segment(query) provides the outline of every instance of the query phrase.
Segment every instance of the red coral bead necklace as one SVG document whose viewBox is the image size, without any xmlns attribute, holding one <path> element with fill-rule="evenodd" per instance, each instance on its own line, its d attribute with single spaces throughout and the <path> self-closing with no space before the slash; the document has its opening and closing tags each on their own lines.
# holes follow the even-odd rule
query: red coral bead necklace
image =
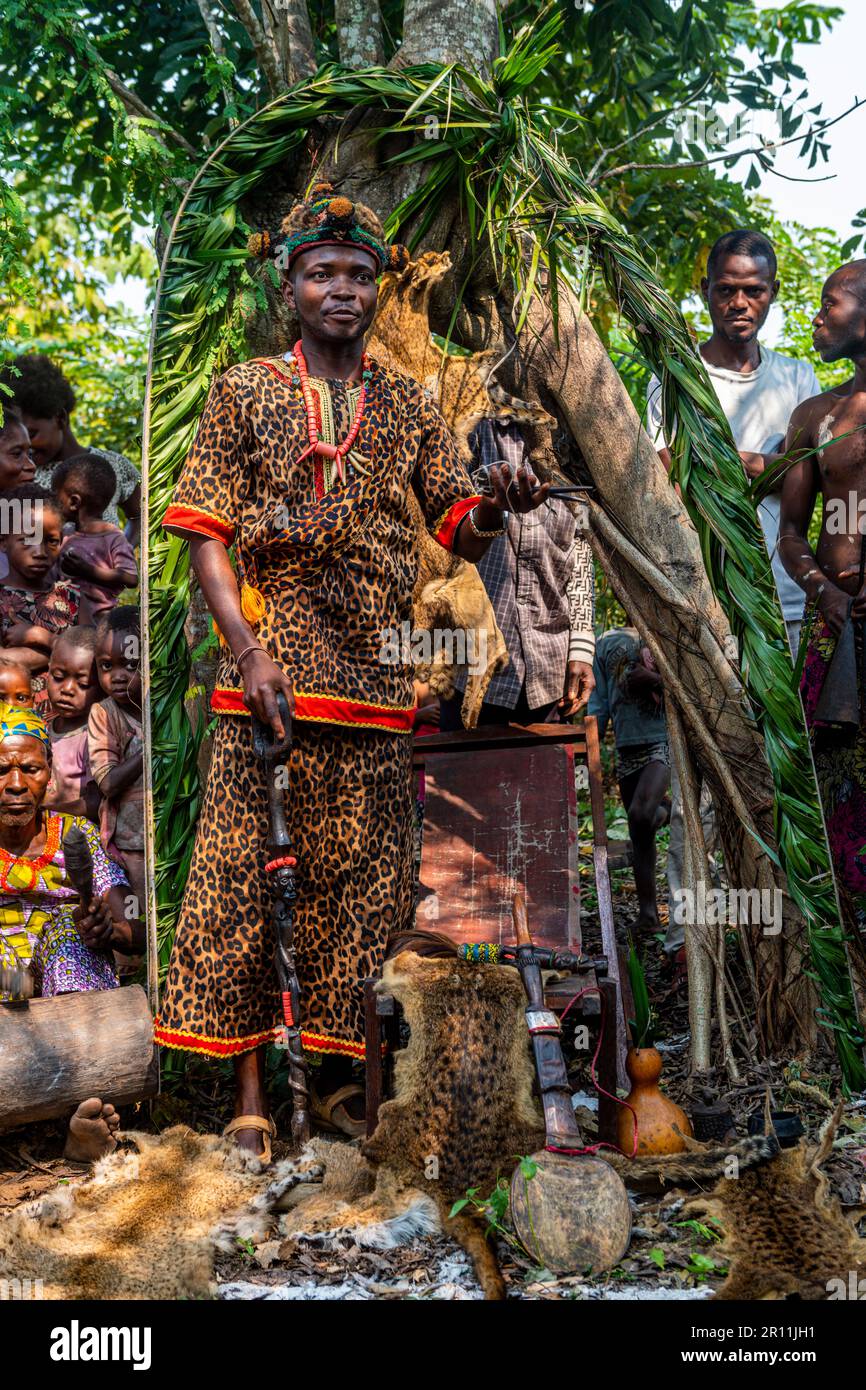
<svg viewBox="0 0 866 1390">
<path fill-rule="evenodd" d="M 362 385 L 352 425 L 344 440 L 337 446 L 319 438 L 318 419 L 314 394 L 310 385 L 307 366 L 300 339 L 294 346 L 292 357 L 297 370 L 306 411 L 309 444 L 299 457 L 298 463 L 311 453 L 334 460 L 337 475 L 341 483 L 345 484 L 343 462 L 353 447 L 363 419 L 366 401 L 367 385 L 372 375 L 370 359 L 365 351 L 362 355 Z"/>
</svg>

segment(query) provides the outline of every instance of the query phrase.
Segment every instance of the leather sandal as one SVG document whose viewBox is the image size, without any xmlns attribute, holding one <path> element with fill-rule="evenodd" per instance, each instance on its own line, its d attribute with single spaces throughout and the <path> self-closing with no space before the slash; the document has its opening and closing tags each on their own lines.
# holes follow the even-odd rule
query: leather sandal
<svg viewBox="0 0 866 1390">
<path fill-rule="evenodd" d="M 277 1137 L 277 1129 L 272 1117 L 265 1118 L 258 1115 L 242 1115 L 235 1118 L 224 1128 L 223 1135 L 228 1137 L 244 1129 L 252 1129 L 259 1130 L 263 1135 L 263 1152 L 257 1155 L 265 1165 L 269 1165 L 272 1160 L 271 1140 Z"/>
<path fill-rule="evenodd" d="M 329 1131 L 342 1133 L 353 1139 L 366 1136 L 366 1117 L 356 1121 L 348 1112 L 345 1103 L 349 1098 L 357 1096 L 364 1097 L 364 1088 L 357 1083 L 350 1083 L 341 1087 L 327 1098 L 321 1100 L 312 1087 L 310 1096 L 311 1112 L 320 1127 Z"/>
</svg>

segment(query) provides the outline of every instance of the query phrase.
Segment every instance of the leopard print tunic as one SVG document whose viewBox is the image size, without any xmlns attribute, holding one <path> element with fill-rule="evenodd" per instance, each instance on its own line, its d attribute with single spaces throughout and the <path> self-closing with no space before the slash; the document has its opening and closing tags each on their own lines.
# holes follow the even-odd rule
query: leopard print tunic
<svg viewBox="0 0 866 1390">
<path fill-rule="evenodd" d="M 460 521 L 478 500 L 448 427 L 429 395 L 414 380 L 372 364 L 365 413 L 352 453 L 345 486 L 323 487 L 322 465 L 309 456 L 296 462 L 308 445 L 306 415 L 300 384 L 280 358 L 249 362 L 229 369 L 213 386 L 196 437 L 163 523 L 174 534 L 200 533 L 233 545 L 243 576 L 264 594 L 267 610 L 256 636 L 293 681 L 297 718 L 411 731 L 413 705 L 412 662 L 382 659 L 412 616 L 412 594 L 417 568 L 414 521 L 407 494 L 414 490 L 432 535 L 450 550 Z M 212 707 L 219 713 L 243 713 L 242 682 L 227 649 L 221 657 Z M 344 438 L 352 418 L 345 389 L 334 393 L 333 411 L 320 410 L 321 435 L 329 442 Z"/>
<path fill-rule="evenodd" d="M 414 524 L 406 493 L 413 488 L 434 536 L 449 549 L 460 521 L 477 499 L 442 416 L 416 382 L 374 366 L 367 407 L 343 486 L 310 457 L 294 464 L 308 442 L 302 395 L 281 358 L 234 367 L 215 383 L 164 525 L 179 535 L 196 532 L 235 546 L 238 566 L 265 596 L 268 610 L 256 636 L 292 679 L 297 709 L 285 807 L 299 874 L 294 924 L 305 1050 L 364 1058 L 363 981 L 380 973 L 389 934 L 410 927 L 414 913 L 412 740 L 412 667 L 381 660 L 386 633 L 411 620 L 415 571 Z M 267 858 L 267 801 L 263 770 L 253 755 L 240 678 L 228 651 L 223 651 L 213 704 L 220 714 L 208 784 L 156 1033 L 162 1045 L 218 1056 L 235 1056 L 275 1039 L 280 1029 Z M 323 438 L 333 442 L 347 434 L 356 401 L 343 384 L 316 382 Z"/>
</svg>

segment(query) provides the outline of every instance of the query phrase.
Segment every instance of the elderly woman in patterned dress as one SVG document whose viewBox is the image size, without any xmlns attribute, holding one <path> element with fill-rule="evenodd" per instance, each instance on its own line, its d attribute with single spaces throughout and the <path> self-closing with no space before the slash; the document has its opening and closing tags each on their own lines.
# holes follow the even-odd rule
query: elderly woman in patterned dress
<svg viewBox="0 0 866 1390">
<path fill-rule="evenodd" d="M 125 918 L 125 900 L 129 890 L 122 869 L 105 855 L 96 827 L 83 818 L 44 809 L 43 804 L 51 773 L 51 746 L 44 721 L 31 710 L 4 705 L 0 706 L 0 1002 L 31 993 L 47 997 L 65 993 L 118 987 L 111 950 L 129 951 L 137 942 L 141 926 Z M 66 1157 L 88 1161 L 113 1147 L 118 1118 L 113 1108 L 94 1098 L 82 1103 L 71 1122 Z M 63 837 L 75 825 L 86 835 L 93 859 L 94 901 L 81 905 L 65 875 Z"/>
</svg>

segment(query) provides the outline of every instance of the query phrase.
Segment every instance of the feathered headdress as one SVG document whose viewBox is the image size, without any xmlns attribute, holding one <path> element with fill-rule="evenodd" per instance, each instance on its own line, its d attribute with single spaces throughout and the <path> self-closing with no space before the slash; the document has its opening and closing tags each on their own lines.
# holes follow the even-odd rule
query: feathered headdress
<svg viewBox="0 0 866 1390">
<path fill-rule="evenodd" d="M 248 240 L 249 255 L 264 259 L 274 258 L 280 269 L 286 272 L 298 256 L 315 245 L 343 245 L 350 243 L 363 247 L 376 258 L 380 274 L 387 269 L 401 270 L 408 263 L 409 255 L 404 245 L 387 245 L 381 221 L 369 207 L 337 194 L 330 183 L 320 181 L 312 187 L 308 200 L 296 203 L 282 222 L 280 232 L 275 235 L 267 230 L 255 233 Z"/>
</svg>

